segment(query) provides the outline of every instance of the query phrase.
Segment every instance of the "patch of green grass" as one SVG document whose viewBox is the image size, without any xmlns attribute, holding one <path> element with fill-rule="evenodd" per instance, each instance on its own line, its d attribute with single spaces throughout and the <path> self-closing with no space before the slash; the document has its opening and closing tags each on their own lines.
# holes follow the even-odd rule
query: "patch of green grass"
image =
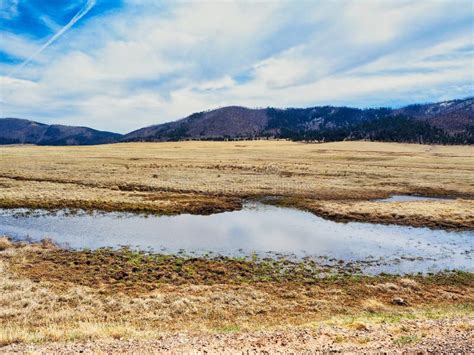
<svg viewBox="0 0 474 355">
<path fill-rule="evenodd" d="M 393 342 L 395 345 L 402 346 L 416 343 L 417 342 L 420 340 L 420 337 L 416 335 L 403 335 L 393 340 Z"/>
<path fill-rule="evenodd" d="M 460 304 L 455 304 L 442 308 L 428 308 L 423 310 L 423 314 L 425 318 L 432 319 L 439 319 L 444 318 L 448 316 L 455 315 L 453 316 L 463 315 L 474 316 L 474 303 L 458 303 Z"/>
<path fill-rule="evenodd" d="M 364 311 L 360 313 L 351 315 L 339 315 L 327 321 L 326 324 L 337 325 L 335 324 L 349 325 L 358 322 L 377 324 L 385 323 L 392 324 L 396 324 L 405 320 L 426 319 L 442 319 L 454 317 L 474 316 L 474 303 L 459 303 L 461 304 L 444 305 L 433 307 L 427 307 L 416 309 L 408 309 L 401 311 L 374 311 L 370 312 Z"/>
<path fill-rule="evenodd" d="M 412 312 L 408 311 L 402 312 L 364 312 L 361 317 L 365 319 L 374 323 L 389 323 L 393 324 L 401 322 L 403 320 L 412 320 L 417 318 L 417 315 Z"/>
<path fill-rule="evenodd" d="M 218 328 L 216 328 L 216 331 L 219 333 L 235 333 L 241 331 L 241 328 L 237 325 L 233 324 L 235 325 L 228 325 Z"/>
</svg>

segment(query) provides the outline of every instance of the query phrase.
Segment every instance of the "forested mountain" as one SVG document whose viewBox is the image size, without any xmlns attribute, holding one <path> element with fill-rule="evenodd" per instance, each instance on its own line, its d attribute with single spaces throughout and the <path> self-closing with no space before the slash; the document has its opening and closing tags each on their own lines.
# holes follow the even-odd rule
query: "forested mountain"
<svg viewBox="0 0 474 355">
<path fill-rule="evenodd" d="M 252 109 L 234 106 L 196 113 L 177 121 L 142 128 L 125 135 L 94 130 L 89 128 L 58 125 L 48 125 L 27 120 L 11 118 L 0 119 L 0 144 L 13 144 L 20 143 L 44 145 L 83 145 L 119 142 L 144 141 L 213 140 L 239 139 L 279 138 L 308 141 L 370 140 L 377 141 L 452 144 L 474 144 L 474 98 L 446 101 L 438 103 L 412 105 L 396 109 L 386 108 L 375 108 L 363 109 L 347 107 L 323 106 L 307 108 L 289 108 L 285 109 L 271 108 Z"/>
<path fill-rule="evenodd" d="M 323 106 L 308 108 L 295 108 L 279 109 L 275 108 L 253 109 L 232 106 L 193 114 L 183 119 L 173 122 L 143 128 L 123 136 L 123 141 L 163 141 L 193 139 L 215 140 L 230 139 L 250 139 L 264 137 L 286 138 L 296 140 L 308 140 L 327 141 L 363 139 L 381 141 L 410 142 L 453 144 L 474 144 L 474 97 L 462 100 L 454 100 L 431 104 L 411 105 L 399 109 L 381 108 L 362 109 L 346 107 Z"/>
</svg>

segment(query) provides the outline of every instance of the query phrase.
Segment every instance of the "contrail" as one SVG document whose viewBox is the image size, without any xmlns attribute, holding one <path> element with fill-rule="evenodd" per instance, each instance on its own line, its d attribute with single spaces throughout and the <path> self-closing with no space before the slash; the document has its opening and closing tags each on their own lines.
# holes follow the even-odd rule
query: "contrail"
<svg viewBox="0 0 474 355">
<path fill-rule="evenodd" d="M 64 26 L 57 32 L 45 43 L 39 48 L 27 59 L 19 65 L 12 70 L 7 76 L 11 76 L 15 74 L 28 64 L 37 56 L 53 43 L 68 30 L 78 21 L 89 12 L 96 3 L 96 0 L 87 0 L 87 2 L 81 10 Z"/>
</svg>

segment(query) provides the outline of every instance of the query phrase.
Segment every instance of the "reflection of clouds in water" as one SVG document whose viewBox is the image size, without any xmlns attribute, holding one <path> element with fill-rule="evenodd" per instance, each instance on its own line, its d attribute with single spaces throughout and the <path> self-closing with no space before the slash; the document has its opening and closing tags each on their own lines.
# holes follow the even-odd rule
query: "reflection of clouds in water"
<svg viewBox="0 0 474 355">
<path fill-rule="evenodd" d="M 394 195 L 390 197 L 383 199 L 377 199 L 374 201 L 383 202 L 403 202 L 422 201 L 437 201 L 450 200 L 453 198 L 437 197 L 418 196 L 406 195 Z"/>
<path fill-rule="evenodd" d="M 316 256 L 323 255 L 346 260 L 363 260 L 369 258 L 378 258 L 392 259 L 398 256 L 412 256 L 433 257 L 441 261 L 433 265 L 440 268 L 442 260 L 444 265 L 451 267 L 463 266 L 472 269 L 470 255 L 460 253 L 473 248 L 473 232 L 450 232 L 411 227 L 378 225 L 363 223 L 337 223 L 325 220 L 307 212 L 270 206 L 259 205 L 255 208 L 206 216 L 186 215 L 160 217 L 152 216 L 145 218 L 128 214 L 113 213 L 109 214 L 80 214 L 68 217 L 61 214 L 55 216 L 42 214 L 37 217 L 12 217 L 12 211 L 0 211 L 0 234 L 7 234 L 17 237 L 24 237 L 28 235 L 34 239 L 49 237 L 60 243 L 67 243 L 74 248 L 130 245 L 158 251 L 164 248 L 171 253 L 183 248 L 187 251 L 203 252 L 210 251 L 230 255 L 256 251 L 262 253 L 270 251 L 279 253 Z M 416 264 L 432 267 L 433 262 L 404 262 L 398 266 L 399 270 Z"/>
</svg>

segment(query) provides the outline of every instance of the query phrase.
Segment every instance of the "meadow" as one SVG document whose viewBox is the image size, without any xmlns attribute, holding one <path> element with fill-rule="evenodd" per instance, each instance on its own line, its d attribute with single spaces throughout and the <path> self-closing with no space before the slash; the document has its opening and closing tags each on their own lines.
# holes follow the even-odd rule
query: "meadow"
<svg viewBox="0 0 474 355">
<path fill-rule="evenodd" d="M 248 349 L 254 351 L 302 351 L 308 348 L 330 351 L 417 351 L 421 349 L 468 351 L 472 344 L 474 279 L 471 272 L 447 271 L 439 274 L 366 276 L 340 268 L 333 273 L 305 261 L 276 260 L 151 254 L 126 249 L 72 250 L 59 248 L 49 242 L 26 244 L 14 242 L 3 236 L 0 240 L 0 341 L 1 351 L 125 351 L 138 348 L 142 351 L 193 351 L 197 349 L 212 351 Z M 303 209 L 332 220 L 375 222 L 458 230 L 474 230 L 474 147 L 357 142 L 310 144 L 279 141 L 135 143 L 73 147 L 0 146 L 0 208 L 22 207 L 54 210 L 64 208 L 111 211 L 125 211 L 169 215 L 182 213 L 207 214 L 240 209 L 246 198 Z M 392 195 L 418 195 L 447 198 L 436 200 L 401 202 L 376 201 Z"/>
<path fill-rule="evenodd" d="M 271 197 L 267 202 L 287 205 L 309 210 L 328 219 L 364 221 L 459 229 L 474 229 L 474 178 L 474 148 L 470 146 L 440 146 L 363 142 L 343 142 L 320 144 L 311 144 L 283 141 L 241 141 L 237 142 L 200 142 L 136 143 L 73 147 L 0 146 L 0 207 L 25 207 L 55 209 L 67 207 L 111 211 L 130 211 L 163 214 L 191 213 L 204 214 L 240 209 L 245 198 L 261 199 Z M 373 200 L 395 194 L 412 194 L 452 198 L 447 200 L 382 203 Z"/>
</svg>

